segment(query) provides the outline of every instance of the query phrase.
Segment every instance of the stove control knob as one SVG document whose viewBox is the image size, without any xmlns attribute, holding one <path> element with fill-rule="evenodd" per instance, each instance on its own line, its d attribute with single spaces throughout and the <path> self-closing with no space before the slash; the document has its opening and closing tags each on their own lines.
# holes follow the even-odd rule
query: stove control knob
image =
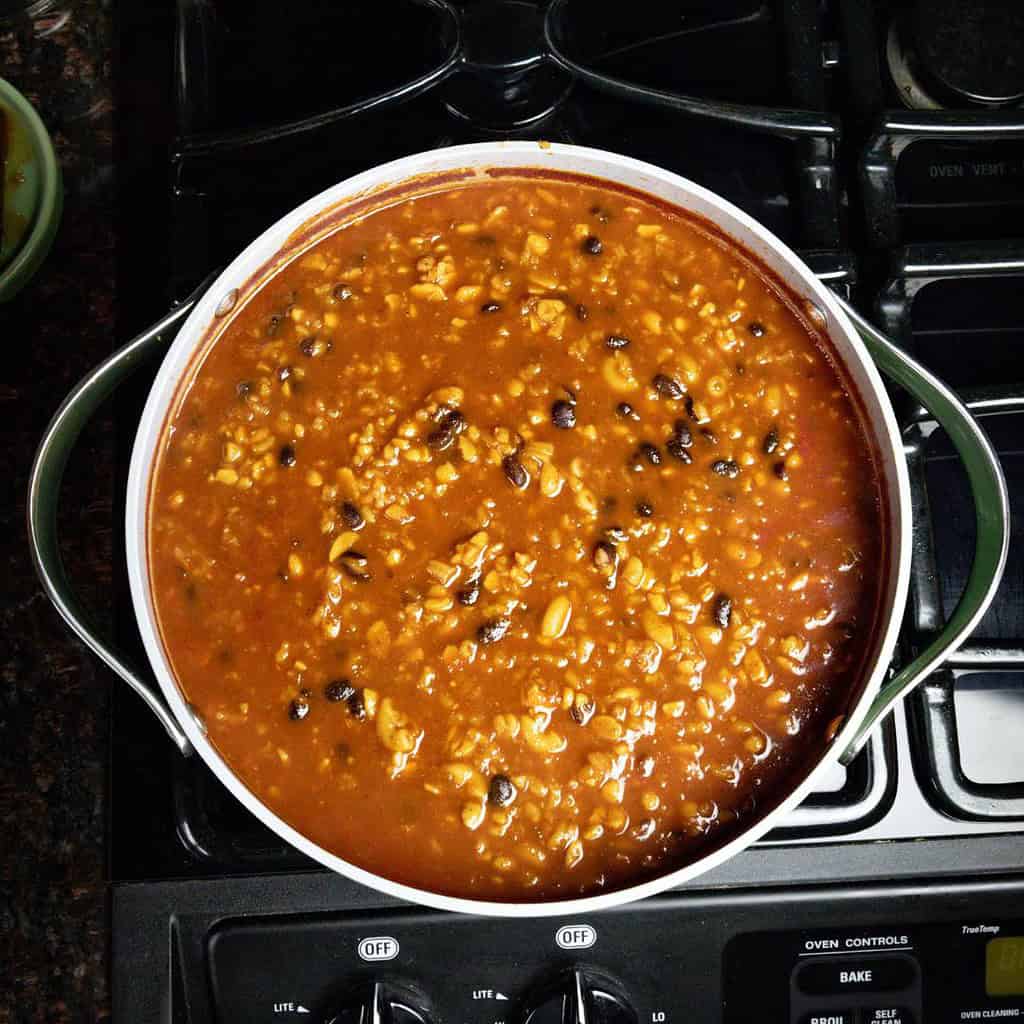
<svg viewBox="0 0 1024 1024">
<path fill-rule="evenodd" d="M 327 1016 L 327 1024 L 428 1024 L 429 1020 L 425 1007 L 425 1001 L 413 991 L 403 986 L 387 982 L 375 982 L 369 986 L 353 994 L 351 1001 L 332 1016 Z"/>
<path fill-rule="evenodd" d="M 599 972 L 586 968 L 575 968 L 556 980 L 554 984 L 540 992 L 537 998 L 528 1004 L 522 1024 L 638 1024 L 637 1014 L 624 997 L 616 984 Z"/>
</svg>

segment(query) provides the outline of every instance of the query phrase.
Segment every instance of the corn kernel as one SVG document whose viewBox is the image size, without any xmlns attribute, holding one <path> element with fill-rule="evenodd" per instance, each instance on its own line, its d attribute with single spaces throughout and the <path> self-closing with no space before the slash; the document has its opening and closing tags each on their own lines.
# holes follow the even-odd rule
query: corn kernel
<svg viewBox="0 0 1024 1024">
<path fill-rule="evenodd" d="M 559 595 L 550 602 L 544 614 L 541 625 L 541 635 L 549 639 L 557 639 L 564 635 L 572 616 L 572 604 L 565 595 Z"/>
</svg>

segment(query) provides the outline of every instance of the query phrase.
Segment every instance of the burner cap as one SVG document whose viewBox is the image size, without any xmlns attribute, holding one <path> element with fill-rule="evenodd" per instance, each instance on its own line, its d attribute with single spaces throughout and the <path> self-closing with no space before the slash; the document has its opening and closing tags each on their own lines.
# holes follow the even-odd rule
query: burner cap
<svg viewBox="0 0 1024 1024">
<path fill-rule="evenodd" d="M 544 53 L 543 30 L 543 15 L 539 8 L 526 0 L 504 0 L 504 2 L 479 4 L 465 10 L 462 16 L 462 28 L 465 41 L 465 60 L 476 68 L 513 69 L 535 61 Z"/>
<path fill-rule="evenodd" d="M 921 76 L 927 79 L 927 87 L 943 100 L 955 105 L 1004 106 L 1021 102 L 1024 97 L 1024 2 L 1020 0 L 918 0 L 912 22 L 912 47 L 916 50 Z"/>
<path fill-rule="evenodd" d="M 571 77 L 547 59 L 543 31 L 543 12 L 536 4 L 525 0 L 498 0 L 473 6 L 463 10 L 461 24 L 464 41 L 464 61 L 459 73 L 445 87 L 445 100 L 450 111 L 479 127 L 499 130 L 525 126 L 543 119 L 561 103 L 572 85 Z"/>
</svg>

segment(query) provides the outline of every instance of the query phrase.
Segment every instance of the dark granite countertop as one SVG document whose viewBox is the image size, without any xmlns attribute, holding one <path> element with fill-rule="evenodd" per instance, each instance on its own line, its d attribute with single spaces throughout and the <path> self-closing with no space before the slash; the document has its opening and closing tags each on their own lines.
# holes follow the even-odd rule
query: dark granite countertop
<svg viewBox="0 0 1024 1024">
<path fill-rule="evenodd" d="M 66 197 L 63 218 L 52 253 L 26 291 L 0 309 L 5 371 L 0 382 L 0 411 L 10 492 L 1 509 L 0 553 L 6 575 L 0 625 L 0 993 L 0 1022 L 90 1022 L 109 1018 L 107 896 L 104 841 L 110 677 L 82 645 L 72 640 L 39 588 L 28 555 L 24 522 L 27 479 L 35 446 L 54 409 L 76 380 L 114 347 L 119 336 L 115 319 L 114 175 L 110 59 L 110 11 L 101 0 L 61 0 L 44 15 L 0 24 L 0 73 L 32 99 L 54 139 L 63 169 Z M 113 471 L 112 423 L 102 418 L 90 426 L 68 470 L 61 517 L 66 562 L 85 599 L 109 624 Z"/>
</svg>

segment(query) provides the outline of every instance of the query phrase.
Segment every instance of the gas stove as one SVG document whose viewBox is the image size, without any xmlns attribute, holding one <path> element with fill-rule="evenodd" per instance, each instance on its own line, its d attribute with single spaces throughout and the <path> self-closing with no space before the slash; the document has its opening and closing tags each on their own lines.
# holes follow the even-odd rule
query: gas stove
<svg viewBox="0 0 1024 1024">
<path fill-rule="evenodd" d="M 968 399 L 999 449 L 1017 524 L 1024 504 L 1022 293 L 1024 270 L 1024 16 L 1015 0 L 977 3 L 788 0 L 613 4 L 605 1 L 404 0 L 255 9 L 236 0 L 179 0 L 174 9 L 122 12 L 122 83 L 149 83 L 122 103 L 122 138 L 131 138 L 121 229 L 124 321 L 138 328 L 158 316 L 287 210 L 323 187 L 395 156 L 466 141 L 541 138 L 617 150 L 662 165 L 723 194 L 789 242 L 821 277 Z M 114 1021 L 276 1021 L 508 1024 L 747 1022 L 954 1021 L 1024 1016 L 1024 861 L 1024 549 L 1017 529 L 1001 593 L 967 645 L 882 725 L 849 769 L 839 768 L 774 833 L 732 861 L 669 895 L 578 921 L 463 919 L 406 906 L 323 871 L 251 818 L 197 759 L 180 758 L 131 692 L 116 691 L 112 734 L 110 864 L 113 893 Z M 966 476 L 930 415 L 894 391 L 914 490 L 914 573 L 899 658 L 919 650 L 950 613 L 969 571 L 974 529 Z M 125 466 L 148 379 L 118 397 L 119 451 Z M 126 587 L 118 596 L 122 643 L 137 646 Z"/>
</svg>

